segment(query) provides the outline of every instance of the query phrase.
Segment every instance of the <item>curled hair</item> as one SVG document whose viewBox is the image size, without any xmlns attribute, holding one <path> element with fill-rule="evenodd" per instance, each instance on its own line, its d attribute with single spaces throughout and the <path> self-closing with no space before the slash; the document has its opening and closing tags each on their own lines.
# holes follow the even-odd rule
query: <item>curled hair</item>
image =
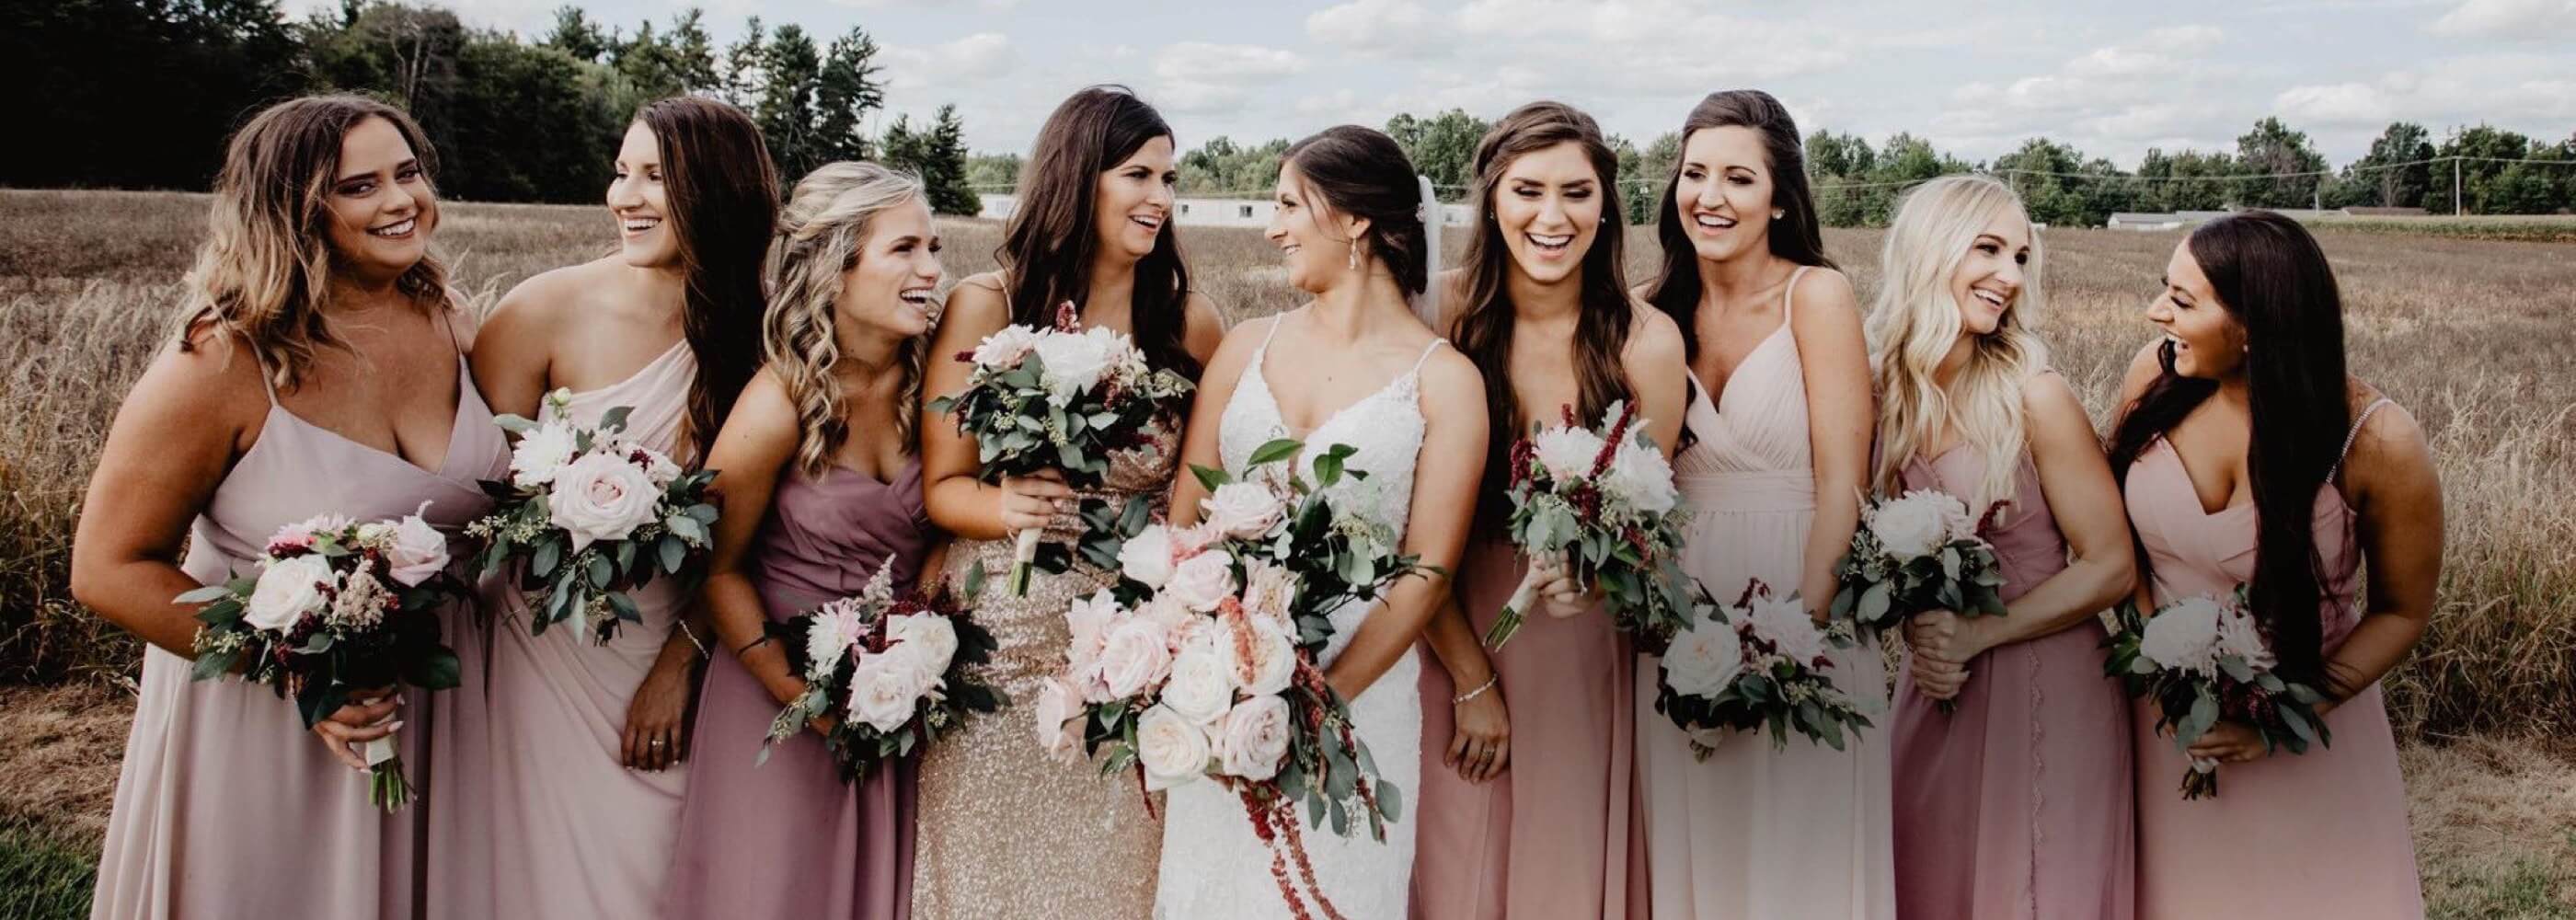
<svg viewBox="0 0 2576 920">
<path fill-rule="evenodd" d="M 1550 100 L 1527 104 L 1503 117 L 1479 141 L 1472 162 L 1475 201 L 1481 216 L 1464 252 L 1465 298 L 1450 334 L 1459 351 L 1472 359 L 1484 378 L 1490 425 L 1496 436 L 1489 440 L 1485 501 L 1499 501 L 1509 471 L 1505 456 L 1514 438 L 1503 433 L 1523 433 L 1532 420 L 1519 404 L 1508 374 L 1516 314 L 1508 283 L 1515 266 L 1501 229 L 1492 217 L 1503 177 L 1513 162 L 1524 155 L 1566 144 L 1577 145 L 1592 167 L 1603 218 L 1579 264 L 1579 310 L 1571 342 L 1580 398 L 1579 412 L 1586 421 L 1599 417 L 1612 402 L 1630 397 L 1622 359 L 1636 314 L 1624 280 L 1624 223 L 1618 203 L 1617 158 L 1594 119 L 1570 106 Z"/>
<path fill-rule="evenodd" d="M 1761 90 L 1729 90 L 1710 94 L 1690 111 L 1680 132 L 1683 149 L 1696 131 L 1725 127 L 1746 127 L 1759 133 L 1773 184 L 1772 206 L 1785 212 L 1780 219 L 1771 221 L 1767 236 L 1770 253 L 1801 266 L 1834 267 L 1823 248 L 1820 223 L 1805 168 L 1803 143 L 1791 114 L 1776 98 Z M 1677 157 L 1661 198 L 1658 237 L 1664 264 L 1647 300 L 1676 320 L 1690 358 L 1695 361 L 1700 350 L 1695 313 L 1702 290 L 1698 260 L 1677 196 L 1678 182 L 1686 157 Z M 1768 214 L 1747 216 L 1767 220 Z"/>
<path fill-rule="evenodd" d="M 2331 266 L 2313 237 L 2298 222 L 2268 210 L 2248 210 L 2204 223 L 2184 243 L 2208 280 L 2220 306 L 2242 327 L 2248 349 L 2243 359 L 2250 415 L 2247 467 L 2258 518 L 2256 559 L 2249 600 L 2276 653 L 2282 673 L 2300 681 L 2346 675 L 2324 675 L 2321 609 L 2326 579 L 2316 546 L 2314 504 L 2330 480 L 2351 421 L 2341 301 Z M 2113 471 L 2124 485 L 2133 463 L 2218 388 L 2218 381 L 2183 377 L 2175 372 L 2172 345 L 2160 349 L 2161 373 L 2126 411 L 2114 431 L 2109 453 Z M 2345 696 L 2359 688 L 2340 684 L 2327 691 Z"/>
<path fill-rule="evenodd" d="M 1907 193 L 1884 239 L 1880 291 L 1867 322 L 1879 402 L 1878 453 L 1870 479 L 1874 491 L 1897 492 L 1904 467 L 1949 425 L 1981 452 L 1987 466 L 1974 494 L 1964 496 L 1973 512 L 2013 498 L 2014 478 L 2028 445 L 2023 385 L 2046 366 L 2047 349 L 2035 332 L 2043 311 L 2043 250 L 2035 232 L 2022 284 L 1993 331 L 1975 338 L 1967 362 L 1946 390 L 1935 381 L 1935 372 L 1957 341 L 1962 327 L 1961 306 L 1951 292 L 1953 276 L 1983 231 L 2002 216 L 2029 223 L 2022 201 L 2008 186 L 1984 176 L 1951 176 L 1933 180 Z"/>
<path fill-rule="evenodd" d="M 811 478 L 825 475 L 849 435 L 842 389 L 834 370 L 839 361 L 836 309 L 846 274 L 857 265 L 873 233 L 877 216 L 907 203 L 926 200 L 923 184 L 915 177 L 866 162 L 827 163 L 799 181 L 781 214 L 764 270 L 772 293 L 764 324 L 764 358 L 797 412 L 800 430 L 796 459 L 798 469 Z M 915 336 L 898 347 L 898 435 L 907 448 L 915 442 L 920 388 L 929 336 Z"/>
<path fill-rule="evenodd" d="M 1415 171 L 1401 147 L 1383 132 L 1360 126 L 1343 124 L 1299 141 L 1286 152 L 1282 164 L 1295 166 L 1313 200 L 1326 209 L 1369 221 L 1361 239 L 1368 253 L 1385 264 L 1408 298 L 1421 298 L 1428 288 L 1430 267 L 1438 254 L 1429 251 L 1426 206 Z"/>
<path fill-rule="evenodd" d="M 290 390 L 310 371 L 320 349 L 346 346 L 331 329 L 325 310 L 333 264 L 328 223 L 336 219 L 325 200 L 337 177 L 343 140 L 368 119 L 384 119 L 402 135 L 420 165 L 425 184 L 434 179 L 437 154 L 418 124 L 401 110 L 363 96 L 336 94 L 295 98 L 261 110 L 233 134 L 214 187 L 207 236 L 184 283 L 189 297 L 175 328 L 179 348 L 189 351 L 194 336 L 208 327 L 236 338 L 250 349 L 273 385 Z M 427 253 L 395 279 L 395 289 L 426 312 L 452 310 L 444 263 Z M 422 210 L 432 219 L 418 230 L 425 238 L 435 229 L 434 198 Z"/>
<path fill-rule="evenodd" d="M 1041 128 L 1017 186 L 1015 204 L 994 257 L 1002 265 L 1012 323 L 1042 328 L 1053 324 L 1057 305 L 1087 297 L 1094 255 L 1100 248 L 1095 219 L 1098 177 L 1118 166 L 1154 138 L 1174 139 L 1172 130 L 1157 111 L 1123 86 L 1105 85 L 1081 89 L 1058 106 Z M 1186 308 L 1191 286 L 1174 225 L 1167 219 L 1157 234 L 1153 249 L 1135 265 L 1129 315 L 1134 339 L 1152 366 L 1196 379 L 1202 368 L 1186 347 Z"/>
<path fill-rule="evenodd" d="M 698 459 L 759 365 L 764 298 L 760 276 L 766 247 L 774 227 L 779 197 L 777 176 L 759 128 L 738 109 L 711 99 L 682 95 L 645 104 L 635 119 L 653 133 L 665 180 L 672 224 L 685 280 L 684 335 L 699 369 L 690 386 L 681 440 Z"/>
</svg>

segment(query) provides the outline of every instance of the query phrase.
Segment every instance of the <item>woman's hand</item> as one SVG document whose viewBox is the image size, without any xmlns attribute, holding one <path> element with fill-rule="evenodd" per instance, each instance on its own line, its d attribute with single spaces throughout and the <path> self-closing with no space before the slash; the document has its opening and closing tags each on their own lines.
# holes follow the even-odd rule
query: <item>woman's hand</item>
<svg viewBox="0 0 2576 920">
<path fill-rule="evenodd" d="M 405 723 L 393 720 L 401 699 L 400 694 L 380 689 L 355 695 L 334 713 L 311 728 L 311 732 L 321 739 L 327 750 L 354 770 L 367 771 L 370 765 L 356 747 L 362 744 L 390 736 Z"/>
<path fill-rule="evenodd" d="M 686 719 L 694 696 L 696 681 L 691 657 L 665 654 L 658 658 L 631 698 L 626 718 L 620 763 L 629 768 L 658 772 L 686 759 Z"/>
<path fill-rule="evenodd" d="M 1494 685 L 1473 699 L 1453 705 L 1455 730 L 1443 763 L 1457 770 L 1464 779 L 1479 783 L 1500 775 L 1508 769 L 1510 727 L 1507 709 L 1499 687 Z"/>
<path fill-rule="evenodd" d="M 1045 470 L 1027 477 L 1004 477 L 1000 483 L 1000 519 L 1005 528 L 1012 533 L 1043 529 L 1056 521 L 1059 515 L 1073 513 L 1072 490 L 1067 486 L 1061 473 L 1055 470 Z"/>
<path fill-rule="evenodd" d="M 1974 621 L 1947 610 L 1934 610 L 1916 614 L 1904 624 L 1905 638 L 1911 655 L 1917 690 L 1930 698 L 1944 700 L 1955 698 L 1969 676 L 1968 663 L 1986 649 L 1983 632 Z"/>
<path fill-rule="evenodd" d="M 2190 744 L 2187 754 L 2196 761 L 2205 760 L 2225 764 L 2250 762 L 2266 757 L 2271 753 L 2259 731 L 2244 723 L 2233 720 L 2221 720 Z"/>
<path fill-rule="evenodd" d="M 1541 609 L 1551 618 L 1560 619 L 1570 618 L 1591 610 L 1600 602 L 1601 597 L 1578 580 L 1562 554 L 1546 553 L 1531 562 L 1531 573 Z"/>
</svg>

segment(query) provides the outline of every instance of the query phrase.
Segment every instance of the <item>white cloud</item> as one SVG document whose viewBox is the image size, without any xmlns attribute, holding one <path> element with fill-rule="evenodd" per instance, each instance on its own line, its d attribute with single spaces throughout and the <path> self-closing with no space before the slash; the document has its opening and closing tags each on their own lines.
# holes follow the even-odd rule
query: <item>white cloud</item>
<svg viewBox="0 0 2576 920">
<path fill-rule="evenodd" d="M 985 82 L 1013 71 L 1019 57 L 1007 35 L 991 32 L 978 32 L 940 44 L 924 47 L 886 45 L 881 48 L 888 88 L 900 90 Z"/>
<path fill-rule="evenodd" d="M 2390 119 L 2390 105 L 2380 89 L 2365 83 L 2348 82 L 2328 85 L 2297 86 L 2282 92 L 2274 100 L 2274 112 L 2293 122 L 2312 121 L 2330 124 L 2362 125 L 2383 123 Z"/>
<path fill-rule="evenodd" d="M 1433 56 L 1446 46 L 1430 12 L 1414 0 L 1355 0 L 1315 12 L 1306 18 L 1306 33 L 1317 41 L 1355 51 L 1377 53 L 1411 53 L 1415 56 Z"/>
<path fill-rule="evenodd" d="M 2452 37 L 2531 41 L 2576 38 L 2576 0 L 2466 0 L 2429 25 L 2426 30 L 2433 34 Z"/>
<path fill-rule="evenodd" d="M 1302 72 L 1308 67 L 1305 58 L 1291 51 L 1260 46 L 1184 41 L 1164 47 L 1154 55 L 1153 70 L 1155 81 L 1148 96 L 1158 108 L 1181 113 L 1215 113 L 1239 108 L 1254 101 L 1258 89 Z"/>
</svg>

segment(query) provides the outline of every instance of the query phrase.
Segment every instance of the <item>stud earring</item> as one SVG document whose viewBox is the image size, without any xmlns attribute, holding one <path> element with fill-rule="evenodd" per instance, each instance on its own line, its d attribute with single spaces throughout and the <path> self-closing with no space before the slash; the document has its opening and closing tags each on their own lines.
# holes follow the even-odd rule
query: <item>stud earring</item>
<svg viewBox="0 0 2576 920">
<path fill-rule="evenodd" d="M 1779 220 L 1785 218 L 1785 210 L 1775 210 L 1772 216 L 1772 220 Z"/>
</svg>

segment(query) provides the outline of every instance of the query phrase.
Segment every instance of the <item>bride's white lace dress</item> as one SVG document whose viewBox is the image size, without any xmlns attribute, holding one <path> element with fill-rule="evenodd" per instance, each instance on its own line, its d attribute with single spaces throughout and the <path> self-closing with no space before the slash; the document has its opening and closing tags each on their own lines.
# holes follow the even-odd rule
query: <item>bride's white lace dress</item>
<svg viewBox="0 0 2576 920">
<path fill-rule="evenodd" d="M 1238 475 L 1261 444 L 1294 436 L 1307 445 L 1295 462 L 1301 475 L 1313 482 L 1311 460 L 1335 443 L 1356 447 L 1346 466 L 1370 474 L 1363 480 L 1345 479 L 1326 496 L 1338 512 L 1362 515 L 1400 538 L 1407 524 L 1415 467 L 1426 429 L 1418 398 L 1420 366 L 1441 343 L 1435 341 L 1410 370 L 1372 394 L 1334 413 L 1311 432 L 1291 432 L 1262 371 L 1270 339 L 1285 316 L 1273 322 L 1220 418 L 1220 455 L 1225 470 Z M 1215 783 L 1201 780 L 1169 792 L 1155 914 L 1164 919 L 1291 917 L 1271 873 L 1271 850 L 1255 835 L 1239 796 Z M 1325 897 L 1350 920 L 1403 917 L 1406 907 L 1417 826 L 1409 812 L 1388 826 L 1383 843 L 1355 827 L 1351 838 L 1301 824 L 1303 840 Z M 1422 713 L 1416 687 L 1419 659 L 1409 652 L 1349 705 L 1354 724 L 1386 782 L 1396 785 L 1409 804 L 1420 774 Z M 1379 603 L 1351 604 L 1331 614 L 1334 630 L 1320 661 L 1329 666 Z"/>
</svg>

